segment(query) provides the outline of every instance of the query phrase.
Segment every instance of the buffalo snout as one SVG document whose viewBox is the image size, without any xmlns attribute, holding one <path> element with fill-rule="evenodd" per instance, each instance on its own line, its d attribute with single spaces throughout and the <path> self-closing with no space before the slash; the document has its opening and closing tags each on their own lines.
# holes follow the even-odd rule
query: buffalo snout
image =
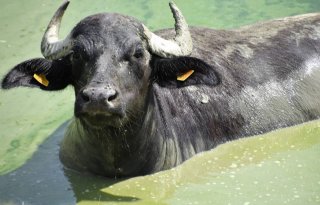
<svg viewBox="0 0 320 205">
<path fill-rule="evenodd" d="M 81 93 L 80 93 L 85 102 L 90 103 L 100 103 L 105 104 L 109 107 L 113 107 L 116 103 L 117 102 L 118 92 L 114 89 L 110 87 L 89 87 L 91 88 L 87 88 L 83 89 Z"/>
<path fill-rule="evenodd" d="M 122 108 L 120 99 L 118 91 L 114 88 L 110 86 L 101 86 L 97 87 L 87 87 L 81 90 L 78 95 L 76 101 L 76 113 L 80 115 L 82 114 L 91 115 L 103 115 L 107 116 L 118 115 L 122 115 Z"/>
</svg>

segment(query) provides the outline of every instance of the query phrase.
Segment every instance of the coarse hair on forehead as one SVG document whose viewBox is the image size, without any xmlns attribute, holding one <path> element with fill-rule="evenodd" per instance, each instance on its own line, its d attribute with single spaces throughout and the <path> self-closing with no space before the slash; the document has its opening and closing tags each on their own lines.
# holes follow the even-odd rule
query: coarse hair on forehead
<svg viewBox="0 0 320 205">
<path fill-rule="evenodd" d="M 101 14 L 96 14 L 85 18 L 77 24 L 74 28 L 72 32 L 72 37 L 75 38 L 79 35 L 98 35 L 105 36 L 113 34 L 121 35 L 122 34 L 139 34 L 143 31 L 143 27 L 141 22 L 136 19 L 132 17 L 127 16 L 115 13 L 99 13 Z"/>
</svg>

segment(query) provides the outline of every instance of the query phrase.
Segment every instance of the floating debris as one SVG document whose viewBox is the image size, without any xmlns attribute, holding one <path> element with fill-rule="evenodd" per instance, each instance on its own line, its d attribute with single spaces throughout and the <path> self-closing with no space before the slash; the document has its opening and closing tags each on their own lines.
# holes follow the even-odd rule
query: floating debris
<svg viewBox="0 0 320 205">
<path fill-rule="evenodd" d="M 205 104 L 209 102 L 209 96 L 205 94 L 201 94 L 201 103 Z"/>
</svg>

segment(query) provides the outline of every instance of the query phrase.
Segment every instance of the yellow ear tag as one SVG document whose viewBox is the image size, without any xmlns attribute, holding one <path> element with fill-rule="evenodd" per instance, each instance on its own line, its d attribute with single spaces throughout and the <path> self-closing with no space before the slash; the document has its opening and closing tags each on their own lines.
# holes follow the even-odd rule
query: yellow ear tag
<svg viewBox="0 0 320 205">
<path fill-rule="evenodd" d="M 177 80 L 180 81 L 184 81 L 190 77 L 194 72 L 194 70 L 189 70 L 189 71 L 177 77 Z"/>
<path fill-rule="evenodd" d="M 36 80 L 41 84 L 47 87 L 49 85 L 49 81 L 47 79 L 45 75 L 41 74 L 34 74 L 33 76 L 35 80 Z"/>
</svg>

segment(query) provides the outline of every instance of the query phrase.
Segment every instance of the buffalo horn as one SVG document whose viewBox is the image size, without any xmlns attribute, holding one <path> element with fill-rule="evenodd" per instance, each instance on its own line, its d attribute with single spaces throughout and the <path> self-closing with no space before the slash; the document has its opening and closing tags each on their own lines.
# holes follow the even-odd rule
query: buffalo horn
<svg viewBox="0 0 320 205">
<path fill-rule="evenodd" d="M 157 35 L 150 31 L 147 27 L 143 25 L 144 31 L 144 35 L 148 43 L 149 48 L 153 54 L 163 57 L 167 58 L 181 56 L 186 56 L 191 54 L 193 45 L 192 44 L 191 34 L 190 33 L 186 21 L 181 12 L 173 2 L 170 2 L 169 5 L 173 14 L 175 21 L 175 30 L 176 34 L 173 40 L 167 40 Z"/>
<path fill-rule="evenodd" d="M 63 40 L 59 40 L 59 31 L 62 17 L 65 11 L 69 4 L 69 0 L 65 0 L 55 13 L 50 22 L 43 37 L 41 44 L 41 51 L 44 57 L 48 59 L 58 59 L 66 55 L 70 51 L 71 45 L 70 37 L 69 36 L 67 37 Z"/>
</svg>

